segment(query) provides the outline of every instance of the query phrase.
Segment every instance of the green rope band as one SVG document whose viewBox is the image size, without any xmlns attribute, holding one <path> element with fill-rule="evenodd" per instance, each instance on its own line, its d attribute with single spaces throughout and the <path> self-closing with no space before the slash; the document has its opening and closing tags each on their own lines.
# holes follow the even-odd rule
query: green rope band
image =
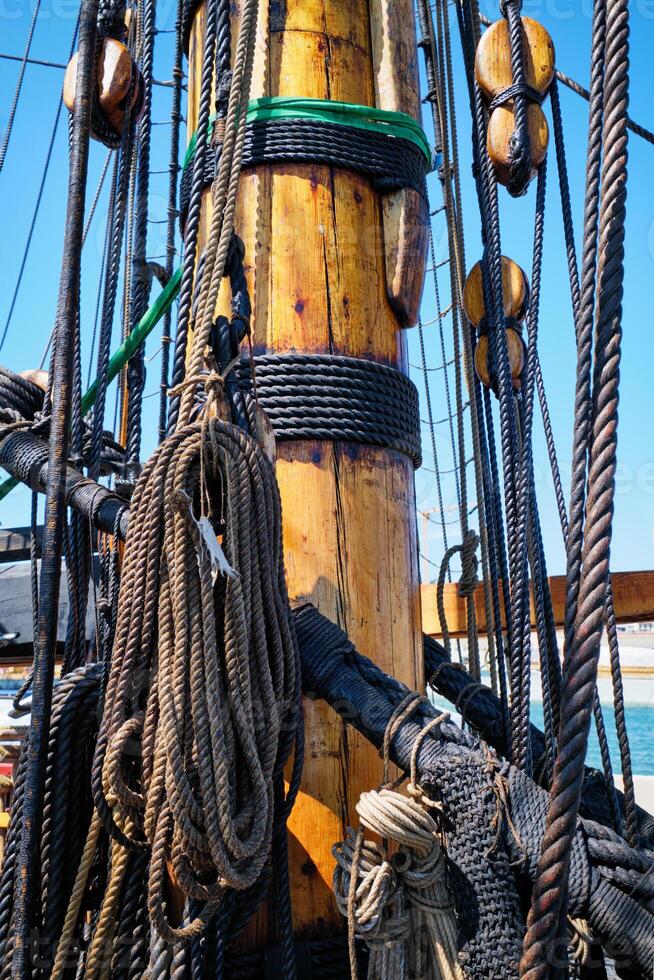
<svg viewBox="0 0 654 980">
<path fill-rule="evenodd" d="M 303 119 L 341 125 L 383 134 L 413 143 L 424 155 L 429 169 L 432 164 L 432 155 L 428 138 L 417 121 L 407 114 L 332 100 L 277 97 L 267 97 L 254 100 L 249 103 L 246 119 L 248 123 L 288 118 Z M 191 136 L 183 163 L 183 170 L 189 165 L 194 155 L 197 138 L 197 132 Z M 215 122 L 216 116 L 211 115 L 209 123 Z"/>
</svg>

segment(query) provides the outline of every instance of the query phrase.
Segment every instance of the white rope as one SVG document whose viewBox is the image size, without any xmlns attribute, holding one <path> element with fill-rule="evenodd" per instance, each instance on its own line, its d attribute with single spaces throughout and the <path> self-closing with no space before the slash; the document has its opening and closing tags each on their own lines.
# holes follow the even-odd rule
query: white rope
<svg viewBox="0 0 654 980">
<path fill-rule="evenodd" d="M 463 976 L 457 957 L 457 929 L 454 909 L 446 878 L 445 861 L 437 823 L 419 802 L 387 788 L 362 794 L 356 808 L 363 827 L 399 848 L 389 859 L 384 848 L 364 838 L 357 848 L 357 834 L 350 827 L 344 841 L 334 847 L 332 852 L 337 862 L 333 883 L 337 904 L 357 938 L 365 942 L 370 951 L 368 980 L 406 980 L 410 977 L 419 977 L 423 980 L 462 980 Z"/>
</svg>

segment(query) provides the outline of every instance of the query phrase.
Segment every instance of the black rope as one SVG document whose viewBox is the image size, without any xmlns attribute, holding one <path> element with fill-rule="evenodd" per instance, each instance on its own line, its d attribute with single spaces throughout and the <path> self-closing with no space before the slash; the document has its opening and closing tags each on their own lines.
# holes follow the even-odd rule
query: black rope
<svg viewBox="0 0 654 980">
<path fill-rule="evenodd" d="M 413 383 L 397 369 L 368 360 L 332 355 L 287 354 L 255 356 L 254 361 L 256 384 L 256 400 L 269 418 L 276 437 L 280 441 L 305 440 L 348 441 L 395 450 L 409 456 L 417 468 L 421 461 L 418 393 Z M 241 390 L 250 395 L 250 410 L 254 404 L 255 393 L 250 362 L 244 359 L 236 369 Z"/>
<path fill-rule="evenodd" d="M 33 236 L 40 208 L 46 181 L 53 153 L 55 140 L 63 106 L 63 97 L 60 95 L 58 102 L 47 150 L 36 199 L 25 245 L 17 278 L 0 342 L 0 351 L 3 346 L 11 323 L 31 246 Z M 79 18 L 75 26 L 69 52 L 69 59 L 73 54 L 77 41 Z"/>
<path fill-rule="evenodd" d="M 149 189 L 153 69 L 156 17 L 156 0 L 144 0 L 143 9 L 140 68 L 143 81 L 143 107 L 138 129 L 138 151 L 132 249 L 126 260 L 131 262 L 131 293 L 129 297 L 127 331 L 131 332 L 147 310 L 152 276 L 146 262 Z M 140 454 L 142 431 L 142 400 L 146 376 L 143 344 L 128 361 L 126 376 L 127 384 L 127 433 L 125 470 L 123 476 L 127 485 L 135 485 L 140 469 Z"/>
<path fill-rule="evenodd" d="M 6 127 L 2 143 L 0 147 L 0 172 L 2 171 L 12 131 L 19 99 L 22 88 L 26 66 L 29 62 L 29 55 L 36 25 L 40 9 L 41 0 L 37 0 L 28 32 L 24 54 L 21 60 L 21 65 L 9 113 Z"/>
<path fill-rule="evenodd" d="M 172 72 L 173 78 L 173 94 L 171 108 L 171 135 L 168 174 L 169 179 L 166 239 L 166 270 L 169 276 L 173 275 L 175 258 L 175 234 L 176 230 L 179 159 L 179 142 L 181 118 L 181 97 L 183 76 L 182 61 L 182 20 L 184 8 L 184 0 L 178 0 L 176 24 L 175 49 Z M 158 441 L 162 442 L 166 435 L 168 406 L 167 391 L 168 387 L 172 316 L 172 310 L 170 307 L 165 314 L 162 330 L 162 359 L 161 363 Z"/>
<path fill-rule="evenodd" d="M 313 120 L 288 118 L 281 120 L 258 120 L 247 124 L 244 144 L 242 166 L 246 168 L 273 162 L 290 162 L 330 166 L 352 170 L 370 177 L 373 188 L 383 194 L 406 186 L 425 194 L 426 163 L 424 154 L 412 142 L 382 133 L 371 132 L 353 127 Z M 180 185 L 180 220 L 183 227 L 186 219 L 194 176 L 192 164 L 190 160 L 182 174 Z M 208 187 L 214 180 L 218 164 L 214 154 L 208 153 L 205 158 L 203 186 Z"/>
<path fill-rule="evenodd" d="M 80 16 L 80 35 L 73 151 L 71 155 L 66 229 L 64 241 L 53 365 L 54 390 L 40 583 L 39 628 L 35 646 L 35 661 L 30 731 L 16 897 L 15 947 L 12 964 L 12 977 L 19 980 L 29 975 L 29 949 L 33 918 L 33 906 L 38 876 L 38 844 L 40 835 L 57 632 L 58 606 L 65 509 L 65 486 L 71 388 L 80 276 L 81 245 L 84 216 L 84 198 L 88 165 L 90 107 L 94 78 L 97 0 L 84 0 Z"/>
</svg>

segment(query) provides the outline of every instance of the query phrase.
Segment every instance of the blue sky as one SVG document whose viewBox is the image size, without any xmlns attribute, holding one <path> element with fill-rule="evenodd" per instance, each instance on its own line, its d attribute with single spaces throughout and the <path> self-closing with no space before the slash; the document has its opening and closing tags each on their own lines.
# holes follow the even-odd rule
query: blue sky
<svg viewBox="0 0 654 980">
<path fill-rule="evenodd" d="M 615 570 L 654 568 L 654 457 L 650 427 L 654 406 L 652 372 L 652 319 L 649 289 L 654 282 L 654 206 L 651 189 L 654 148 L 633 136 L 630 145 L 622 381 L 613 566 Z M 0 265 L 3 287 L 0 293 L 0 337 L 4 329 L 41 176 L 60 91 L 62 72 L 52 68 L 28 66 L 7 158 L 0 179 Z M 0 361 L 16 370 L 39 365 L 51 328 L 55 309 L 66 194 L 66 115 L 64 110 L 28 262 Z M 541 357 L 562 470 L 567 473 L 570 455 L 575 362 L 572 321 L 555 168 L 551 164 L 549 172 L 540 326 Z M 523 12 L 540 20 L 552 34 L 559 68 L 588 86 L 591 7 L 589 0 L 524 0 Z M 654 0 L 636 0 L 631 7 L 631 116 L 649 128 L 654 128 L 648 67 L 654 42 Z M 76 0 L 43 0 L 30 56 L 65 63 L 77 12 Z M 453 23 L 458 89 L 458 118 L 468 267 L 479 257 L 479 225 L 470 165 L 470 125 L 467 98 Z M 562 87 L 561 94 L 575 222 L 578 228 L 582 216 L 587 104 Z M 515 202 L 502 191 L 502 250 L 529 271 L 535 188 L 534 184 L 525 198 Z M 564 561 L 545 448 L 537 418 L 534 449 L 537 486 L 550 573 L 562 572 Z M 103 192 L 84 252 L 82 309 L 85 365 L 92 332 L 107 199 Z M 36 0 L 0 0 L 0 53 L 22 54 Z M 20 488 L 0 504 L 2 526 L 27 524 L 29 492 Z M 4 132 L 19 65 L 0 59 L 0 133 Z M 155 221 L 165 218 L 167 175 L 152 175 L 151 217 Z M 153 171 L 166 169 L 169 127 L 161 124 L 153 129 Z M 437 505 L 433 475 L 425 471 L 417 477 L 418 508 L 425 511 Z M 170 72 L 171 34 L 158 35 L 155 77 L 166 80 Z M 435 420 L 447 415 L 442 372 L 431 373 L 431 393 Z M 420 522 L 429 529 L 422 551 L 438 563 L 444 549 L 440 529 L 433 523 Z M 149 373 L 146 393 L 156 392 L 160 364 L 156 331 L 148 343 Z M 438 462 L 444 471 L 453 465 L 447 424 L 437 426 Z M 430 366 L 441 364 L 440 339 L 435 324 L 424 328 Z M 108 152 L 99 144 L 93 144 L 89 182 L 91 196 Z M 446 521 L 456 522 L 456 498 L 453 477 L 443 475 Z M 150 224 L 148 254 L 155 257 L 164 251 L 165 224 Z M 169 113 L 169 89 L 156 88 L 153 120 L 166 123 Z M 446 229 L 441 215 L 433 219 L 437 260 L 446 258 Z M 158 26 L 163 32 L 174 27 L 174 3 L 166 0 L 158 5 Z M 146 402 L 146 441 L 151 448 L 158 401 L 156 395 Z M 427 286 L 422 319 L 432 321 L 435 311 L 432 287 Z M 446 268 L 439 270 L 442 308 L 450 304 Z M 420 363 L 415 330 L 409 337 L 411 363 Z M 439 181 L 431 177 L 432 207 L 441 204 Z M 443 319 L 446 348 L 451 351 L 451 322 Z M 482 12 L 495 19 L 496 5 L 483 1 Z M 431 467 L 427 430 L 423 434 L 426 464 Z M 458 540 L 456 523 L 448 526 L 450 545 Z M 425 561 L 422 578 L 429 579 L 435 570 Z M 419 389 L 422 385 L 420 372 L 413 372 Z M 470 497 L 475 500 L 471 472 Z"/>
</svg>

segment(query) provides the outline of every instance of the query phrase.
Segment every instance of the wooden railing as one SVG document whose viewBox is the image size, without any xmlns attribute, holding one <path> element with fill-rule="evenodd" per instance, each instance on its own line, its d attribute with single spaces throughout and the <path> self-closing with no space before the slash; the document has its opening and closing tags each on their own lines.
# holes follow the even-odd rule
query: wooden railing
<svg viewBox="0 0 654 980">
<path fill-rule="evenodd" d="M 613 594 L 617 623 L 633 623 L 654 621 L 654 570 L 631 572 L 615 572 L 612 576 Z M 458 586 L 454 583 L 445 585 L 444 596 L 445 617 L 450 634 L 453 638 L 466 636 L 466 601 L 458 595 Z M 423 630 L 431 636 L 440 636 L 443 632 L 437 608 L 437 588 L 435 584 L 423 584 L 421 588 Z M 549 582 L 557 625 L 563 625 L 565 594 L 565 576 L 551 576 Z M 483 590 L 481 583 L 476 589 L 474 600 L 478 629 L 481 634 L 487 630 Z M 532 604 L 532 624 L 535 625 L 534 612 Z"/>
</svg>

